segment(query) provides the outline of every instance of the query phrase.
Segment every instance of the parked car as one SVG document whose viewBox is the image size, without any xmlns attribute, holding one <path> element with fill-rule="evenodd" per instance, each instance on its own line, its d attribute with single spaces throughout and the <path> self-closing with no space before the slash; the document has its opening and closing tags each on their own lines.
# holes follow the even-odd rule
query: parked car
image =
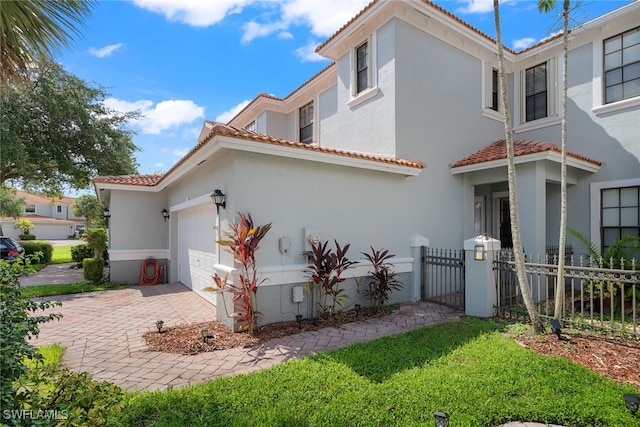
<svg viewBox="0 0 640 427">
<path fill-rule="evenodd" d="M 25 251 L 23 247 L 16 241 L 13 238 L 9 237 L 0 236 L 0 259 L 12 261 L 23 257 Z"/>
</svg>

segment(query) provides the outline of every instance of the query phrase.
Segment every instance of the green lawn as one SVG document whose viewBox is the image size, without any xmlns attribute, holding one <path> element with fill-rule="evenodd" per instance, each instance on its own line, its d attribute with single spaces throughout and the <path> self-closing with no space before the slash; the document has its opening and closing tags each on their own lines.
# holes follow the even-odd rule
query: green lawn
<svg viewBox="0 0 640 427">
<path fill-rule="evenodd" d="M 450 413 L 450 426 L 495 426 L 510 421 L 522 420 L 573 426 L 589 426 L 626 427 L 640 424 L 624 406 L 623 393 L 640 393 L 636 387 L 617 384 L 565 359 L 546 357 L 517 345 L 505 332 L 505 326 L 489 321 L 466 318 L 460 321 L 424 328 L 300 360 L 278 365 L 252 374 L 218 379 L 205 384 L 161 392 L 131 394 L 128 405 L 111 424 L 120 426 L 433 426 L 433 413 L 438 410 Z"/>
<path fill-rule="evenodd" d="M 21 291 L 23 295 L 30 298 L 62 295 L 109 290 L 126 288 L 128 285 L 110 282 L 106 282 L 98 284 L 94 284 L 86 282 L 79 282 L 71 284 L 56 284 L 32 286 L 22 288 Z"/>
<path fill-rule="evenodd" d="M 76 245 L 65 245 L 63 246 L 53 246 L 53 250 L 51 263 L 53 264 L 68 263 L 72 262 L 71 251 L 72 246 Z"/>
</svg>

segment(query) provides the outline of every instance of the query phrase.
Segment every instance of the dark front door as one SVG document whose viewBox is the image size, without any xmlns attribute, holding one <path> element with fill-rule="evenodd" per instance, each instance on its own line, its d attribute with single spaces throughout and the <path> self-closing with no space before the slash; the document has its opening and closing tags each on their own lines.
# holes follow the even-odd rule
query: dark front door
<svg viewBox="0 0 640 427">
<path fill-rule="evenodd" d="M 513 246 L 511 230 L 511 222 L 509 204 L 509 197 L 503 197 L 499 199 L 499 212 L 500 218 L 499 223 L 500 231 L 499 229 L 501 244 L 502 248 L 512 248 Z"/>
</svg>

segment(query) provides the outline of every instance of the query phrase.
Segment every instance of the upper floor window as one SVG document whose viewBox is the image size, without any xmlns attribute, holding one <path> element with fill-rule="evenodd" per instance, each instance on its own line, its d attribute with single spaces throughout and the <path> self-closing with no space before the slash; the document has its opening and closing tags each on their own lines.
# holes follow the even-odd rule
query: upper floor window
<svg viewBox="0 0 640 427">
<path fill-rule="evenodd" d="M 62 205 L 57 205 L 56 207 L 56 211 L 57 213 L 61 213 L 63 212 L 63 208 Z"/>
<path fill-rule="evenodd" d="M 35 208 L 35 204 L 26 204 L 25 207 L 25 213 L 35 213 L 36 209 Z"/>
<path fill-rule="evenodd" d="M 640 186 L 631 186 L 633 187 L 609 188 L 601 190 L 601 240 L 604 251 L 610 246 L 627 234 L 634 236 L 640 236 Z"/>
<path fill-rule="evenodd" d="M 638 96 L 640 96 L 640 26 L 608 39 L 604 40 L 604 57 L 605 103 L 610 103 Z"/>
<path fill-rule="evenodd" d="M 368 42 L 363 43 L 363 44 L 356 48 L 356 94 L 360 93 L 368 88 L 369 88 L 369 65 Z"/>
<path fill-rule="evenodd" d="M 499 111 L 499 102 L 498 104 L 499 96 L 499 75 L 497 69 L 492 69 L 491 90 L 491 103 L 489 108 L 495 111 Z"/>
<path fill-rule="evenodd" d="M 255 119 L 244 128 L 248 131 L 255 132 L 256 130 L 256 124 Z"/>
<path fill-rule="evenodd" d="M 548 116 L 547 105 L 547 64 L 546 62 L 533 67 L 526 69 L 525 74 L 525 121 L 527 122 L 543 118 Z"/>
<path fill-rule="evenodd" d="M 313 118 L 314 114 L 313 107 L 313 101 L 312 101 L 299 109 L 299 141 L 302 143 L 309 144 L 313 142 Z"/>
</svg>

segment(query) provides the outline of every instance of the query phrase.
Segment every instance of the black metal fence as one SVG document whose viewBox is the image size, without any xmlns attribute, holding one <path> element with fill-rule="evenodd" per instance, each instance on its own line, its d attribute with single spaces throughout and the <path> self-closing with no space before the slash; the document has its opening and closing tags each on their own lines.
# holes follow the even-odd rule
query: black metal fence
<svg viewBox="0 0 640 427">
<path fill-rule="evenodd" d="M 634 260 L 606 260 L 581 257 L 577 259 L 567 255 L 564 273 L 565 287 L 562 320 L 563 324 L 581 328 L 595 329 L 611 333 L 640 338 L 639 318 L 640 314 L 640 273 Z M 526 257 L 525 266 L 528 285 L 537 309 L 542 318 L 554 318 L 554 312 L 558 270 L 557 253 L 534 259 L 531 255 Z M 526 316 L 527 312 L 524 306 L 515 271 L 515 264 L 512 250 L 503 250 L 498 253 L 494 264 L 497 292 L 497 302 L 496 311 L 499 316 Z"/>
<path fill-rule="evenodd" d="M 465 310 L 465 275 L 464 250 L 437 249 L 426 247 L 422 247 L 422 262 L 423 266 L 422 270 L 423 274 L 422 299 L 426 301 L 432 302 L 460 310 Z"/>
</svg>

